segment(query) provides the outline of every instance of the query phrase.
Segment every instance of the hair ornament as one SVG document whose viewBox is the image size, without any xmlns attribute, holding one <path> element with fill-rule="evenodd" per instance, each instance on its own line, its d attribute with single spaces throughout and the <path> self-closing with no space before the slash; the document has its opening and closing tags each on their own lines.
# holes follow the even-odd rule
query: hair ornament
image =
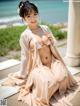
<svg viewBox="0 0 80 106">
<path fill-rule="evenodd" d="M 22 8 L 23 4 L 24 3 L 22 3 L 19 8 Z"/>
</svg>

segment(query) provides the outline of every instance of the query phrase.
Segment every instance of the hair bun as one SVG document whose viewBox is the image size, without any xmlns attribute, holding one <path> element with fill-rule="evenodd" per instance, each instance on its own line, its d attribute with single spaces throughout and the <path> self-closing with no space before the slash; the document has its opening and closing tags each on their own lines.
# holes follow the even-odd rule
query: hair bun
<svg viewBox="0 0 80 106">
<path fill-rule="evenodd" d="M 27 0 L 24 2 L 31 3 Z"/>
<path fill-rule="evenodd" d="M 22 0 L 19 4 L 19 8 L 21 8 L 23 6 L 23 2 Z"/>
<path fill-rule="evenodd" d="M 31 3 L 27 0 L 25 0 L 24 2 L 25 4 L 29 4 Z"/>
<path fill-rule="evenodd" d="M 19 7 L 20 9 L 23 5 L 31 3 L 27 0 L 23 0 L 19 3 Z"/>
<path fill-rule="evenodd" d="M 28 0 L 22 0 L 24 4 L 25 3 L 30 3 L 30 1 Z"/>
</svg>

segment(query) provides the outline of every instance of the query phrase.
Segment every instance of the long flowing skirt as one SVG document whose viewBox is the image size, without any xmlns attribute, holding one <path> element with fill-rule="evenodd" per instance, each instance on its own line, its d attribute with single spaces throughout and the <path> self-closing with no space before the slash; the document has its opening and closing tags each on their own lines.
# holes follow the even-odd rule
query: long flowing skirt
<svg viewBox="0 0 80 106">
<path fill-rule="evenodd" d="M 70 102 L 75 95 L 76 94 L 80 91 L 80 84 L 79 79 L 74 79 L 70 73 L 71 72 L 68 72 L 64 65 L 58 60 L 54 61 L 56 62 L 52 62 L 51 67 L 52 68 L 48 68 L 47 66 L 42 65 L 34 68 L 30 76 L 29 77 L 27 82 L 24 88 L 21 89 L 18 99 L 19 100 L 23 101 L 25 103 L 30 106 L 72 106 L 72 104 Z M 30 91 L 31 88 L 31 93 Z"/>
</svg>

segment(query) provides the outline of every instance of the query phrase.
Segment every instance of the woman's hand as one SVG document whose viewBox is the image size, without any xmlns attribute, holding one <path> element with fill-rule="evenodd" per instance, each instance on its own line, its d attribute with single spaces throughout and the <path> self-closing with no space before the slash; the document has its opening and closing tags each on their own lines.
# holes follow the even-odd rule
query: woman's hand
<svg viewBox="0 0 80 106">
<path fill-rule="evenodd" d="M 53 35 L 51 33 L 47 32 L 45 34 L 51 42 L 53 45 L 54 43 L 54 38 L 52 37 Z"/>
</svg>

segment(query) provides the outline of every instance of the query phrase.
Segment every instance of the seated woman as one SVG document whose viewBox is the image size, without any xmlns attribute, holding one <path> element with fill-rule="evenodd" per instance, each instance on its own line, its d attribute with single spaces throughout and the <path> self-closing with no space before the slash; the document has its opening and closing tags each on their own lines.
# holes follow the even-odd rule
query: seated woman
<svg viewBox="0 0 80 106">
<path fill-rule="evenodd" d="M 19 74 L 18 73 L 14 74 L 14 78 L 15 77 L 18 79 L 27 79 L 25 86 L 21 88 L 18 100 L 24 101 L 26 103 L 30 106 L 50 106 L 50 100 L 52 96 L 54 96 L 58 90 L 60 95 L 65 94 L 65 93 L 68 89 L 72 89 L 73 86 L 75 86 L 76 82 L 73 78 L 71 74 L 69 73 L 65 64 L 58 52 L 56 48 L 56 41 L 52 33 L 47 26 L 43 25 L 39 25 L 38 22 L 39 16 L 38 9 L 34 4 L 29 2 L 30 1 L 21 1 L 19 5 L 19 13 L 22 18 L 27 23 L 28 27 L 22 34 L 20 39 L 21 51 L 21 70 Z M 65 104 L 64 104 L 60 106 L 65 106 Z M 56 106 L 58 106 L 57 104 Z"/>
<path fill-rule="evenodd" d="M 28 26 L 28 28 L 22 33 L 21 37 L 20 42 L 22 49 L 23 61 L 22 65 L 24 69 L 22 71 L 23 74 L 25 69 L 26 74 L 23 75 L 28 75 L 28 78 L 25 86 L 21 89 L 18 100 L 21 100 L 28 104 L 30 106 L 50 106 L 50 101 L 51 97 L 55 94 L 55 92 L 59 91 L 59 94 L 63 94 L 69 89 L 74 86 L 76 82 L 68 71 L 66 66 L 58 52 L 55 46 L 56 46 L 56 41 L 48 27 L 44 25 L 39 25 L 38 22 L 38 10 L 36 6 L 28 1 L 22 1 L 24 2 L 20 2 L 19 6 L 20 10 L 19 12 L 21 17 L 27 22 Z M 25 68 L 26 66 L 27 66 L 26 71 Z M 23 65 L 24 63 L 24 67 Z"/>
</svg>

